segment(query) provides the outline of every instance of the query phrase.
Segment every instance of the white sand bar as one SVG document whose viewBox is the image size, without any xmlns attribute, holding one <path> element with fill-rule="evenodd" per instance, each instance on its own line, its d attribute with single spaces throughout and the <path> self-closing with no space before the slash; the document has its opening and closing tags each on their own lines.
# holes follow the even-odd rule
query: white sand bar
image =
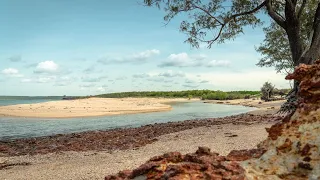
<svg viewBox="0 0 320 180">
<path fill-rule="evenodd" d="M 102 116 L 122 114 L 129 114 L 151 112 L 166 111 L 171 110 L 171 106 L 165 103 L 187 101 L 187 99 L 176 99 L 154 98 L 87 98 L 89 99 L 67 100 L 55 101 L 33 104 L 24 104 L 5 106 L 0 106 L 0 116 L 15 116 L 22 117 L 57 118 L 87 117 L 96 116 Z"/>
</svg>

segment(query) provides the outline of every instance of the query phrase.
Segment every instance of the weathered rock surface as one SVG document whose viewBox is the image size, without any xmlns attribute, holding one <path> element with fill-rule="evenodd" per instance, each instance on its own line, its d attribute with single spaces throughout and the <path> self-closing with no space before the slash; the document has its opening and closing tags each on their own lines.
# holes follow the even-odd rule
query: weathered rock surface
<svg viewBox="0 0 320 180">
<path fill-rule="evenodd" d="M 114 175 L 107 176 L 105 180 L 140 179 L 237 179 L 252 179 L 256 180 L 268 179 L 272 180 L 277 179 L 305 179 L 320 180 L 320 78 L 320 60 L 313 65 L 300 65 L 293 74 L 288 75 L 286 79 L 294 79 L 300 81 L 299 94 L 300 99 L 299 106 L 295 113 L 285 118 L 281 122 L 274 125 L 268 130 L 269 135 L 268 139 L 258 146 L 260 148 L 253 150 L 233 151 L 228 155 L 224 157 L 212 152 L 206 148 L 199 148 L 197 152 L 192 154 L 182 155 L 177 152 L 170 153 L 157 157 L 153 158 L 135 170 L 127 170 Z"/>
<path fill-rule="evenodd" d="M 138 168 L 132 171 L 128 170 L 123 171 L 114 176 L 112 175 L 105 177 L 105 180 L 112 180 L 135 179 L 170 179 L 174 180 L 189 179 L 226 179 L 241 180 L 245 179 L 244 173 L 244 169 L 240 167 L 238 163 L 234 161 L 226 161 L 226 157 L 222 156 L 220 157 L 218 153 L 210 152 L 210 149 L 204 147 L 200 147 L 195 153 L 182 155 L 178 152 L 174 152 L 165 154 L 161 156 L 154 157 L 144 164 Z"/>
<path fill-rule="evenodd" d="M 267 148 L 266 153 L 258 159 L 249 160 L 242 163 L 243 166 L 246 171 L 246 175 L 248 179 L 320 179 L 320 61 L 318 61 L 313 65 L 300 65 L 295 71 L 295 72 L 287 76 L 287 79 L 294 79 L 300 81 L 299 92 L 298 91 L 300 97 L 298 109 L 290 118 L 285 119 L 280 123 L 274 125 L 268 130 L 269 134 L 269 138 L 262 145 Z"/>
</svg>

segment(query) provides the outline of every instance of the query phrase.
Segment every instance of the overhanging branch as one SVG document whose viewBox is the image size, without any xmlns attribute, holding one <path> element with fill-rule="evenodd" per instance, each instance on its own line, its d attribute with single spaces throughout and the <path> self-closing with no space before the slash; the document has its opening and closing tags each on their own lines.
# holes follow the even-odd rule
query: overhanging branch
<svg viewBox="0 0 320 180">
<path fill-rule="evenodd" d="M 272 0 L 266 0 L 265 3 L 266 1 L 266 5 L 269 16 L 279 25 L 283 28 L 286 29 L 286 23 L 284 19 L 276 13 L 275 12 L 272 7 Z"/>
<path fill-rule="evenodd" d="M 231 21 L 231 20 L 237 17 L 244 15 L 252 14 L 256 12 L 266 5 L 267 1 L 265 1 L 260 4 L 260 5 L 253 9 L 249 11 L 244 12 L 232 15 L 229 17 L 227 22 L 224 23 L 227 23 Z"/>
<path fill-rule="evenodd" d="M 191 6 L 202 11 L 209 16 L 215 20 L 220 24 L 220 28 L 218 33 L 213 39 L 209 40 L 203 40 L 196 37 L 193 38 L 197 38 L 199 41 L 208 43 L 208 48 L 211 48 L 212 44 L 216 41 L 218 40 L 221 35 L 223 30 L 228 23 L 233 20 L 240 16 L 252 14 L 258 11 L 263 7 L 266 6 L 267 1 L 263 1 L 262 3 L 255 8 L 249 11 L 239 13 L 231 15 L 230 17 L 225 18 L 225 20 L 223 22 L 219 21 L 217 17 L 213 16 L 207 9 L 203 8 L 192 3 Z"/>
</svg>

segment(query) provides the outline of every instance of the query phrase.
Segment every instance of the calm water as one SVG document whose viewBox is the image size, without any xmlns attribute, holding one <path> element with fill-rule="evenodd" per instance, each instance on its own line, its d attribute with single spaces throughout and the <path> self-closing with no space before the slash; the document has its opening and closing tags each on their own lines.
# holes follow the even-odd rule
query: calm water
<svg viewBox="0 0 320 180">
<path fill-rule="evenodd" d="M 45 97 L 41 96 L 37 97 L 21 96 L 0 96 L 0 106 L 10 105 L 21 104 L 28 104 L 39 103 L 43 102 L 52 101 L 60 100 L 63 98 L 59 96 L 53 96 Z"/>
<path fill-rule="evenodd" d="M 101 130 L 117 128 L 134 127 L 149 124 L 186 120 L 206 118 L 221 117 L 243 113 L 256 109 L 254 108 L 239 106 L 235 106 L 216 104 L 210 104 L 199 102 L 192 102 L 188 103 L 178 103 L 172 105 L 173 111 L 150 113 L 124 115 L 119 115 L 100 117 L 79 118 L 59 119 L 31 118 L 4 117 L 0 117 L 0 139 L 9 139 L 44 136 L 49 135 L 65 133 L 88 131 L 89 130 Z"/>
</svg>

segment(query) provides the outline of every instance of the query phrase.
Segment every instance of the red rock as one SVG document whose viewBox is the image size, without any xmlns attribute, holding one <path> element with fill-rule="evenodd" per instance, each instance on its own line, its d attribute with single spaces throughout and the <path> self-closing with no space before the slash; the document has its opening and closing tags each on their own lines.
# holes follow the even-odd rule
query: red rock
<svg viewBox="0 0 320 180">
<path fill-rule="evenodd" d="M 253 158 L 257 158 L 261 157 L 264 152 L 267 150 L 261 148 L 259 149 L 243 150 L 232 150 L 226 157 L 227 160 L 232 161 L 242 161 Z"/>
</svg>

